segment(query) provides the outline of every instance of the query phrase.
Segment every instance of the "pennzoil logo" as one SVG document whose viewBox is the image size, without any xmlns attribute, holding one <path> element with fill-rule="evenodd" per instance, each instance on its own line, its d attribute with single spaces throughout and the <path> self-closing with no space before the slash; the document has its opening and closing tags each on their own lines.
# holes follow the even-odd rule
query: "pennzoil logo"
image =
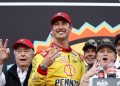
<svg viewBox="0 0 120 86">
<path fill-rule="evenodd" d="M 105 21 L 104 21 L 101 23 L 96 27 L 95 27 L 87 22 L 84 23 L 79 29 L 73 28 L 72 29 L 72 30 L 69 37 L 69 41 L 71 42 L 76 40 L 83 39 L 91 37 L 99 37 L 103 36 L 112 37 L 119 33 L 120 33 L 120 24 L 117 25 L 113 27 Z M 46 41 L 34 41 L 35 51 L 35 52 L 39 52 L 39 51 L 43 50 L 50 45 L 51 39 L 50 41 L 51 38 L 50 33 Z M 78 47 L 75 47 L 74 51 L 75 50 L 79 52 L 79 48 Z M 72 43 L 72 47 L 73 49 L 74 45 L 79 44 L 77 42 L 73 44 Z M 82 41 L 81 42 L 82 44 Z"/>
<path fill-rule="evenodd" d="M 68 79 L 56 79 L 55 81 L 55 85 L 53 86 L 79 86 L 79 82 L 74 80 Z"/>
</svg>

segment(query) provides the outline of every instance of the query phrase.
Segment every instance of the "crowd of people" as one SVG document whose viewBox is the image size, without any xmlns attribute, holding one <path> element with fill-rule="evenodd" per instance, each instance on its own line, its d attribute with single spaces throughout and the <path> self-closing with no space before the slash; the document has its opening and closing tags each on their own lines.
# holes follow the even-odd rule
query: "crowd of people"
<svg viewBox="0 0 120 86">
<path fill-rule="evenodd" d="M 63 12 L 57 12 L 51 19 L 51 32 L 50 30 L 51 38 L 51 45 L 47 48 L 46 49 L 36 53 L 35 55 L 34 51 L 34 47 L 32 42 L 28 39 L 23 38 L 19 39 L 14 43 L 12 47 L 14 51 L 13 52 L 15 58 L 15 62 L 11 68 L 4 73 L 2 72 L 3 66 L 4 65 L 6 60 L 10 57 L 10 50 L 7 46 L 8 44 L 8 40 L 7 38 L 3 44 L 3 39 L 0 39 L 0 86 L 92 86 L 93 77 L 94 78 L 98 78 L 100 77 L 105 78 L 112 77 L 116 78 L 120 78 L 120 34 L 117 34 L 114 38 L 113 36 L 114 42 L 113 42 L 108 38 L 104 38 L 100 40 L 90 39 L 89 40 L 85 42 L 85 44 L 82 49 L 84 52 L 83 56 L 80 52 L 75 51 L 70 47 L 68 39 L 70 33 L 72 29 L 72 22 L 68 14 Z M 110 70 L 110 66 L 115 67 L 111 69 Z M 110 76 L 110 74 L 112 70 L 112 74 Z"/>
</svg>

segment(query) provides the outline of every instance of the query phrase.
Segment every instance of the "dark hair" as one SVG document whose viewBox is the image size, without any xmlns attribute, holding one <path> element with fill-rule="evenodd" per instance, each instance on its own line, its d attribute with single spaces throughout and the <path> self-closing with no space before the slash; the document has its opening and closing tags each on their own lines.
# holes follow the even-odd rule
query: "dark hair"
<svg viewBox="0 0 120 86">
<path fill-rule="evenodd" d="M 114 40 L 115 47 L 117 43 L 120 39 L 120 34 L 117 34 L 115 37 L 115 42 Z"/>
</svg>

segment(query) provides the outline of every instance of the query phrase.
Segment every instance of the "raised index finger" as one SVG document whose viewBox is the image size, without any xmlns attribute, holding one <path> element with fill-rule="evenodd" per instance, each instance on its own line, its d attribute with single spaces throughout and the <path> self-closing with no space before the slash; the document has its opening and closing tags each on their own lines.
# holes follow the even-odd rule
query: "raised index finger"
<svg viewBox="0 0 120 86">
<path fill-rule="evenodd" d="M 98 61 L 99 60 L 95 60 L 94 64 L 92 65 L 95 67 L 96 67 L 100 65 Z"/>
<path fill-rule="evenodd" d="M 8 43 L 8 39 L 6 39 L 4 45 L 5 48 L 7 48 Z"/>
</svg>

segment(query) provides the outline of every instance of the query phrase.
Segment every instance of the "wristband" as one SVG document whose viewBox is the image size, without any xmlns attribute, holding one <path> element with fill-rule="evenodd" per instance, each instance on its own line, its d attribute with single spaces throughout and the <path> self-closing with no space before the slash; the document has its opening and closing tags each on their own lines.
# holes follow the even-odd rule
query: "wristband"
<svg viewBox="0 0 120 86">
<path fill-rule="evenodd" d="M 40 68 L 44 71 L 47 70 L 47 66 L 43 64 L 40 64 Z"/>
</svg>

